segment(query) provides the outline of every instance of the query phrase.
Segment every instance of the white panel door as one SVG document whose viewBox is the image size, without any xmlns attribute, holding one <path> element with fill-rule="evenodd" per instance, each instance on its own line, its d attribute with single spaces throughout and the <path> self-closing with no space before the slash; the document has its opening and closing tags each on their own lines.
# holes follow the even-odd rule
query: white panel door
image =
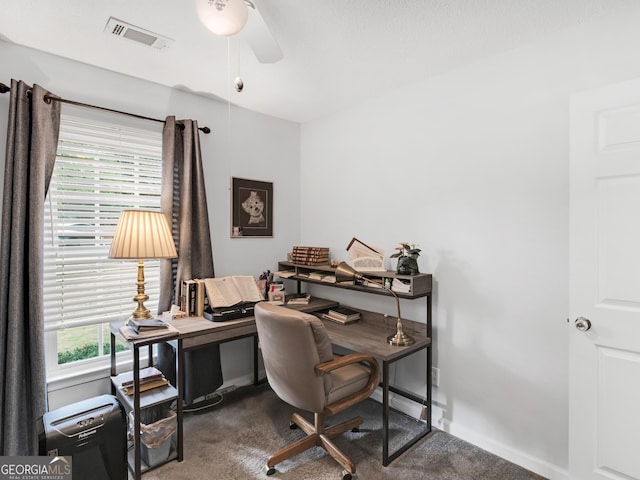
<svg viewBox="0 0 640 480">
<path fill-rule="evenodd" d="M 576 480 L 640 480 L 640 79 L 574 95 L 571 103 L 570 242 L 570 361 L 569 462 L 570 478 Z"/>
</svg>

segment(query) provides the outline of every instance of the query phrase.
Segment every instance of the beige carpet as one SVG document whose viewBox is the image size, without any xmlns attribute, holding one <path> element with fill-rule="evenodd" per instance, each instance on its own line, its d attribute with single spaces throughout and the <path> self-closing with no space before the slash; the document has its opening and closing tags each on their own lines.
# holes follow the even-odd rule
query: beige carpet
<svg viewBox="0 0 640 480">
<path fill-rule="evenodd" d="M 342 478 L 342 468 L 320 448 L 315 448 L 278 465 L 276 474 L 267 477 L 264 467 L 269 454 L 304 435 L 300 430 L 289 430 L 289 418 L 293 409 L 282 401 L 267 386 L 249 387 L 229 394 L 221 404 L 203 414 L 186 414 L 184 425 L 184 462 L 173 461 L 143 474 L 143 480 L 255 479 L 310 480 L 338 480 Z M 329 420 L 333 423 L 341 418 L 361 415 L 365 420 L 358 433 L 350 432 L 336 439 L 335 443 L 354 459 L 357 466 L 357 478 L 363 480 L 391 479 L 396 480 L 541 480 L 541 477 L 443 432 L 435 431 L 420 441 L 387 467 L 381 465 L 381 405 L 373 400 L 369 400 Z M 393 414 L 390 451 L 408 435 L 424 427 L 422 423 L 398 414 Z"/>
</svg>

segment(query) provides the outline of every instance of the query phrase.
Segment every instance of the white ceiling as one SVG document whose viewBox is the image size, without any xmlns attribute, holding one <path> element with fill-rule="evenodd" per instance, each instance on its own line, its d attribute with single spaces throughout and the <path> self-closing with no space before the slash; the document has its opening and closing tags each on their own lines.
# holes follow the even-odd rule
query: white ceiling
<svg viewBox="0 0 640 480">
<path fill-rule="evenodd" d="M 284 53 L 284 59 L 274 64 L 260 64 L 239 34 L 231 38 L 214 36 L 200 23 L 191 0 L 0 0 L 0 38 L 9 41 L 107 69 L 196 93 L 215 96 L 255 111 L 298 122 L 313 120 L 381 93 L 457 67 L 465 63 L 522 45 L 539 37 L 608 13 L 636 0 L 254 0 Z M 171 48 L 164 52 L 102 32 L 110 16 L 176 40 Z M 241 94 L 233 89 L 233 80 L 239 73 L 246 86 Z"/>
</svg>

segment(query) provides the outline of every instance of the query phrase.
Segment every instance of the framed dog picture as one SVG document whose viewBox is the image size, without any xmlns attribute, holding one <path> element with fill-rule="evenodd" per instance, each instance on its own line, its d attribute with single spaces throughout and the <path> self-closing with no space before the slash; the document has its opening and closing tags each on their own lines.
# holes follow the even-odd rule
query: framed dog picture
<svg viewBox="0 0 640 480">
<path fill-rule="evenodd" d="M 231 177 L 231 238 L 254 237 L 273 237 L 273 183 L 269 182 Z"/>
</svg>

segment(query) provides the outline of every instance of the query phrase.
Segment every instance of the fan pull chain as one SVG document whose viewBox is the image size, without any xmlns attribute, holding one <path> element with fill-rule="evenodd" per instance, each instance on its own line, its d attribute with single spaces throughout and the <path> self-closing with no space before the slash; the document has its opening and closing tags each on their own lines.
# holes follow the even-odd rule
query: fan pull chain
<svg viewBox="0 0 640 480">
<path fill-rule="evenodd" d="M 228 140 L 230 139 L 231 119 L 231 115 L 230 94 L 231 96 L 230 81 L 229 83 L 231 73 L 230 72 L 231 68 L 230 61 L 230 45 L 231 41 L 230 37 L 227 37 L 227 75 L 226 79 L 227 89 L 227 96 L 228 118 L 228 127 L 227 132 Z"/>
<path fill-rule="evenodd" d="M 242 92 L 244 87 L 244 83 L 241 77 L 240 66 L 240 49 L 238 46 L 237 53 L 237 75 L 235 79 L 234 84 L 236 92 L 240 93 Z"/>
</svg>

